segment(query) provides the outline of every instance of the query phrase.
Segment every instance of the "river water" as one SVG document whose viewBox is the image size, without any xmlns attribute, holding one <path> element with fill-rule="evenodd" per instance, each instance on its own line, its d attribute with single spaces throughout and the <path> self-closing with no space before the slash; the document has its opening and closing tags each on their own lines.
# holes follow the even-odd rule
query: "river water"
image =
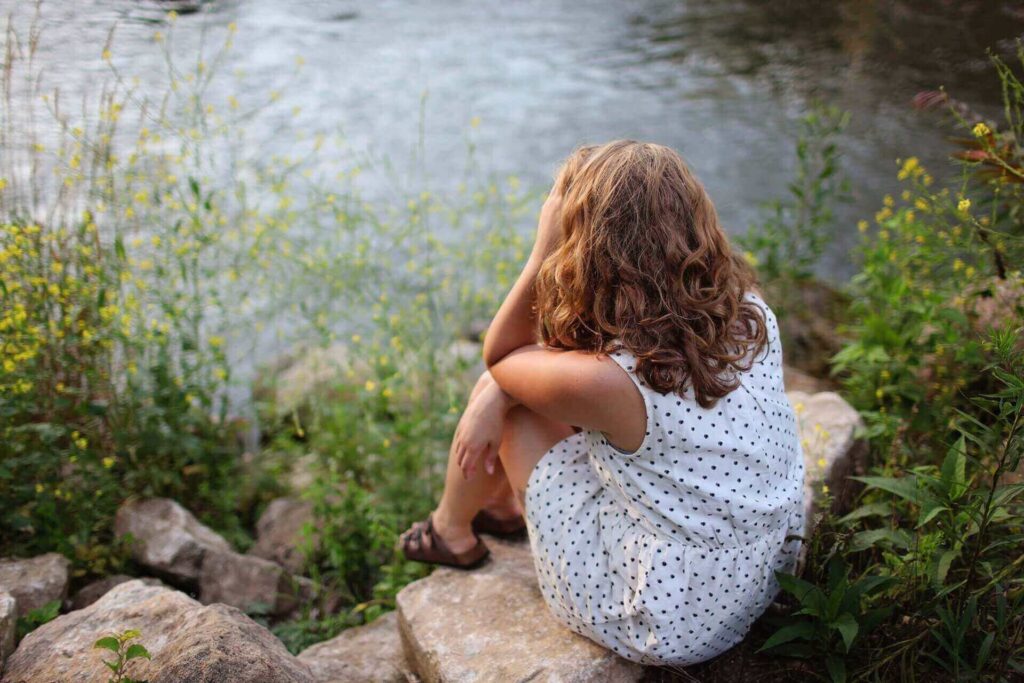
<svg viewBox="0 0 1024 683">
<path fill-rule="evenodd" d="M 995 111 L 999 90 L 984 50 L 1008 55 L 1024 26 L 1024 10 L 1012 2 L 909 0 L 782 0 L 774 2 L 747 0 L 502 0 L 212 0 L 198 12 L 179 16 L 174 29 L 176 50 L 188 55 L 201 40 L 220 41 L 232 21 L 238 29 L 230 68 L 243 67 L 262 93 L 280 88 L 283 100 L 252 123 L 272 138 L 280 131 L 280 152 L 288 149 L 291 128 L 342 128 L 352 144 L 389 161 L 400 174 L 407 171 L 422 121 L 427 175 L 438 179 L 454 177 L 462 165 L 468 138 L 475 143 L 481 169 L 539 186 L 548 181 L 559 159 L 578 144 L 627 137 L 657 141 L 679 149 L 707 185 L 730 232 L 740 232 L 757 219 L 759 203 L 783 193 L 794 164 L 795 122 L 815 97 L 850 110 L 853 122 L 842 142 L 854 197 L 840 212 L 821 272 L 838 279 L 848 275 L 856 219 L 873 215 L 884 192 L 895 188 L 895 158 L 915 154 L 941 174 L 952 170 L 945 158 L 947 125 L 938 114 L 913 111 L 909 101 L 918 90 L 942 86 L 985 111 Z M 106 70 L 100 55 L 110 26 L 118 22 L 113 61 L 124 73 L 143 76 L 161 64 L 160 48 L 151 39 L 168 6 L 149 0 L 51 0 L 42 6 L 43 42 L 39 58 L 48 82 L 60 85 L 66 96 L 94 88 Z M 0 9 L 24 24 L 34 9 L 27 0 L 0 0 Z M 214 101 L 230 93 L 210 93 Z M 299 56 L 306 64 L 296 73 Z"/>
</svg>

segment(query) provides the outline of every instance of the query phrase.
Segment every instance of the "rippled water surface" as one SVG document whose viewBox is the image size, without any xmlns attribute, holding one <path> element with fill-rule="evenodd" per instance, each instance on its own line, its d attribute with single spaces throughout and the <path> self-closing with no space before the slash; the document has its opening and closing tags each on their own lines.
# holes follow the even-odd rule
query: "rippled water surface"
<svg viewBox="0 0 1024 683">
<path fill-rule="evenodd" d="M 230 68 L 243 67 L 262 90 L 282 89 L 282 102 L 253 123 L 271 138 L 280 132 L 278 152 L 287 150 L 293 128 L 341 128 L 356 146 L 388 158 L 401 174 L 417 141 L 422 105 L 426 161 L 430 176 L 444 180 L 462 169 L 468 137 L 476 143 L 481 168 L 493 173 L 517 175 L 532 184 L 543 185 L 560 159 L 577 144 L 622 137 L 654 140 L 680 149 L 708 186 L 730 231 L 742 231 L 757 217 L 757 203 L 783 192 L 793 165 L 795 121 L 814 97 L 835 103 L 852 112 L 853 124 L 842 142 L 855 196 L 841 212 L 823 271 L 839 277 L 848 272 L 854 220 L 873 213 L 883 192 L 894 188 L 895 158 L 915 154 L 940 170 L 946 167 L 943 137 L 949 133 L 939 116 L 912 111 L 908 102 L 916 91 L 941 86 L 988 111 L 998 103 L 998 87 L 985 56 L 986 47 L 1007 54 L 1024 27 L 1024 12 L 1017 3 L 892 0 L 687 1 L 485 0 L 214 0 L 177 20 L 175 51 L 192 54 L 200 40 L 221 41 L 229 22 L 239 26 Z M 143 0 L 52 0 L 43 5 L 44 36 L 40 56 L 47 81 L 70 95 L 94 89 L 106 71 L 100 56 L 110 25 L 118 22 L 113 62 L 127 73 L 143 76 L 160 66 L 161 54 L 151 35 L 169 5 Z M 27 0 L 0 0 L 0 9 L 26 22 L 33 8 Z M 230 92 L 213 92 L 212 100 L 226 99 Z M 306 65 L 296 74 L 296 58 L 302 56 Z"/>
</svg>

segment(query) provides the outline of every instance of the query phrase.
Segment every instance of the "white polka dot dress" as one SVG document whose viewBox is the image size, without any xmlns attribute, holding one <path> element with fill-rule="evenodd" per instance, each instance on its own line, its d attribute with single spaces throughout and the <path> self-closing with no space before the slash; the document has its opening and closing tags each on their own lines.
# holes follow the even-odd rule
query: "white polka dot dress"
<svg viewBox="0 0 1024 683">
<path fill-rule="evenodd" d="M 527 524 L 541 591 L 552 612 L 568 627 L 631 660 L 649 664 L 688 665 L 709 659 L 737 644 L 778 593 L 774 570 L 793 570 L 797 555 L 803 524 L 803 463 L 793 410 L 784 392 L 778 326 L 772 311 L 753 293 L 746 295 L 764 309 L 770 344 L 749 372 L 741 374 L 741 385 L 710 409 L 700 408 L 688 390 L 686 396 L 658 394 L 635 374 L 635 357 L 623 350 L 611 356 L 630 375 L 643 395 L 647 414 L 647 432 L 639 449 L 631 454 L 615 449 L 599 431 L 583 431 L 566 438 L 544 455 L 529 478 L 526 495 Z"/>
</svg>

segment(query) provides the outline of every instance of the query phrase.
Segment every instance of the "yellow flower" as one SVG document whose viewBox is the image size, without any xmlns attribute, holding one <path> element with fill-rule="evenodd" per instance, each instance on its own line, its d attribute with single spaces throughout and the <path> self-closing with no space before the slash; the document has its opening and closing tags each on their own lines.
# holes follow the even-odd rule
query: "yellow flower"
<svg viewBox="0 0 1024 683">
<path fill-rule="evenodd" d="M 974 267 L 972 266 L 968 266 L 965 270 L 965 274 L 967 278 L 972 278 L 976 272 Z"/>
<path fill-rule="evenodd" d="M 960 258 L 956 258 L 953 263 L 953 267 L 954 271 L 958 271 L 964 268 L 964 263 Z"/>
<path fill-rule="evenodd" d="M 224 338 L 220 336 L 210 336 L 209 343 L 212 348 L 217 349 L 221 348 L 224 343 Z"/>
<path fill-rule="evenodd" d="M 824 458 L 820 458 L 817 460 L 817 464 L 819 468 L 822 468 L 826 467 L 827 463 L 825 459 Z"/>
<path fill-rule="evenodd" d="M 110 62 L 112 57 L 111 51 L 108 49 L 104 49 L 101 56 L 102 56 L 103 61 L 108 62 Z"/>
<path fill-rule="evenodd" d="M 40 483 L 36 483 L 35 488 L 35 489 L 37 493 L 41 493 L 45 490 L 44 486 Z"/>
<path fill-rule="evenodd" d="M 971 207 L 971 200 L 964 198 L 959 201 L 957 207 L 960 212 L 967 212 Z"/>
<path fill-rule="evenodd" d="M 371 380 L 367 380 L 364 385 L 365 391 L 371 392 L 376 389 L 376 383 Z"/>
<path fill-rule="evenodd" d="M 87 439 L 83 437 L 78 437 L 74 442 L 77 447 L 82 450 L 86 449 L 88 445 Z"/>
<path fill-rule="evenodd" d="M 822 489 L 823 494 L 828 494 L 829 492 L 829 488 L 827 484 L 823 484 Z"/>
<path fill-rule="evenodd" d="M 749 251 L 745 251 L 743 255 L 746 261 L 752 266 L 756 267 L 759 262 L 755 254 Z"/>
<path fill-rule="evenodd" d="M 110 469 L 115 463 L 115 458 L 109 456 L 102 458 L 102 463 L 105 468 Z"/>
<path fill-rule="evenodd" d="M 799 402 L 794 405 L 794 411 L 797 415 L 801 415 L 805 409 L 805 405 L 803 402 Z"/>
<path fill-rule="evenodd" d="M 857 228 L 859 232 L 864 233 L 868 229 L 869 225 L 866 220 L 860 220 L 857 224 Z"/>
<path fill-rule="evenodd" d="M 470 125 L 472 128 L 476 128 L 480 126 L 481 120 L 479 116 L 473 116 L 470 121 Z"/>
<path fill-rule="evenodd" d="M 972 129 L 974 136 L 979 137 L 983 137 L 989 135 L 991 132 L 990 128 L 983 122 L 978 122 Z"/>
</svg>

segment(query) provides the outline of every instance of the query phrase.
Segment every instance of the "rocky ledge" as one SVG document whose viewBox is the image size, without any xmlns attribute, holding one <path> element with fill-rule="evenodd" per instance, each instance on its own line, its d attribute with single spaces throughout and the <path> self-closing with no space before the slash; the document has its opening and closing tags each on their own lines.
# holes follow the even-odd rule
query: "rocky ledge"
<svg viewBox="0 0 1024 683">
<path fill-rule="evenodd" d="M 97 638 L 137 628 L 153 660 L 133 660 L 127 675 L 152 682 L 211 683 L 413 681 L 636 681 L 650 673 L 560 626 L 549 614 L 538 589 L 528 545 L 487 538 L 493 556 L 481 568 L 468 572 L 442 568 L 400 591 L 396 611 L 292 656 L 268 630 L 242 612 L 259 604 L 261 613 L 282 616 L 307 599 L 314 586 L 301 575 L 301 543 L 312 522 L 310 507 L 292 498 L 275 501 L 258 524 L 259 540 L 250 554 L 239 554 L 221 537 L 172 500 L 128 501 L 117 514 L 117 533 L 132 537 L 132 559 L 155 578 L 109 577 L 84 588 L 68 601 L 68 562 L 59 555 L 0 560 L 0 664 L 3 683 L 107 680 L 102 652 L 92 649 Z M 788 395 L 796 408 L 807 473 L 805 490 L 809 524 L 826 485 L 833 505 L 842 509 L 856 493 L 846 476 L 859 472 L 863 444 L 858 440 L 859 416 L 838 394 L 818 391 L 813 381 L 803 377 Z M 63 601 L 69 612 L 31 632 L 14 648 L 16 618 L 55 600 Z M 199 596 L 198 602 L 177 587 Z"/>
</svg>

